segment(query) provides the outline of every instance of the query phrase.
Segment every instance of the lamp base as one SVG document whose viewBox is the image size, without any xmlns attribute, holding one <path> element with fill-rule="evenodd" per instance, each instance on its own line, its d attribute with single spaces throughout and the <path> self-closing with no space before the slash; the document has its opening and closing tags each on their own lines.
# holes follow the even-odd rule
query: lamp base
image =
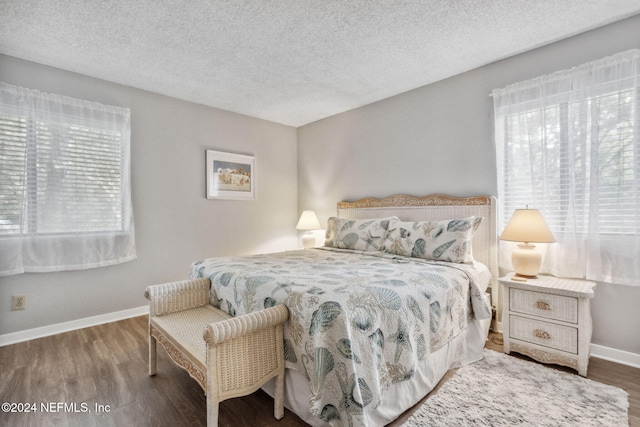
<svg viewBox="0 0 640 427">
<path fill-rule="evenodd" d="M 303 248 L 306 249 L 310 248 L 314 246 L 316 242 L 316 238 L 315 234 L 311 231 L 307 231 L 303 234 L 302 238 Z"/>
<path fill-rule="evenodd" d="M 536 251 L 536 246 L 529 243 L 524 243 L 522 244 L 518 244 L 516 249 L 512 252 L 512 265 L 517 276 L 529 279 L 536 278 L 541 266 L 542 260 L 542 256 L 540 252 Z"/>
</svg>

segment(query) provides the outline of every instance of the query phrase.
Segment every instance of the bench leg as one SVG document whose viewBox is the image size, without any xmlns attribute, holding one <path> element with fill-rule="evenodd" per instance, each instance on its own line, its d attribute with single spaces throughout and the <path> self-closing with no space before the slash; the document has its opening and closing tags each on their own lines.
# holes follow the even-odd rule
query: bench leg
<svg viewBox="0 0 640 427">
<path fill-rule="evenodd" d="M 210 395 L 213 393 L 207 393 L 207 427 L 218 427 L 219 409 L 219 402 Z"/>
<path fill-rule="evenodd" d="M 274 403 L 274 417 L 278 420 L 282 419 L 284 415 L 284 377 L 285 375 L 283 371 L 282 373 L 275 377 Z"/>
<path fill-rule="evenodd" d="M 157 367 L 157 342 L 156 338 L 149 334 L 149 375 L 153 377 L 156 373 Z"/>
</svg>

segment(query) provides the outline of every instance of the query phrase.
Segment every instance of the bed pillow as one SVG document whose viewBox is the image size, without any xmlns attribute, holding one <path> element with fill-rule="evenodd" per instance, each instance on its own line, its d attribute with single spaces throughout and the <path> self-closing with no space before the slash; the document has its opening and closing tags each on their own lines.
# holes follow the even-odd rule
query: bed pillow
<svg viewBox="0 0 640 427">
<path fill-rule="evenodd" d="M 343 219 L 335 217 L 329 218 L 325 238 L 325 246 L 344 249 L 368 251 L 382 251 L 387 237 L 387 231 L 391 220 L 399 220 L 395 217 L 376 219 Z"/>
<path fill-rule="evenodd" d="M 473 263 L 471 240 L 482 219 L 481 217 L 470 217 L 462 219 L 435 221 L 411 222 L 391 221 L 384 247 L 385 252 L 404 256 L 459 263 Z"/>
</svg>

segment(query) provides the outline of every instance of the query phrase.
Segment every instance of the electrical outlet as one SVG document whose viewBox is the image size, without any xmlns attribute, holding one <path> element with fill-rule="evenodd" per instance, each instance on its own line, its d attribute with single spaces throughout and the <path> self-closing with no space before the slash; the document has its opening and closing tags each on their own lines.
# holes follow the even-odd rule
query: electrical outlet
<svg viewBox="0 0 640 427">
<path fill-rule="evenodd" d="M 22 310 L 26 309 L 27 296 L 25 295 L 13 295 L 12 298 L 12 304 L 11 309 L 14 310 Z"/>
</svg>

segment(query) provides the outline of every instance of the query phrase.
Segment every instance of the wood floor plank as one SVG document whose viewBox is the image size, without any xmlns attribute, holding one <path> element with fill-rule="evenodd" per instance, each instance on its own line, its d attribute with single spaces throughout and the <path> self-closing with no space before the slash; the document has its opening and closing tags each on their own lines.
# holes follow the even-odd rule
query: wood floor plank
<svg viewBox="0 0 640 427">
<path fill-rule="evenodd" d="M 0 348 L 0 402 L 36 403 L 37 413 L 12 413 L 0 412 L 0 426 L 88 426 L 105 427 L 129 425 L 142 426 L 206 426 L 206 398 L 201 388 L 184 370 L 173 364 L 160 345 L 158 352 L 158 374 L 152 378 L 148 374 L 147 316 L 134 318 L 7 346 Z M 248 396 L 227 400 L 220 404 L 219 426 L 265 426 L 294 427 L 307 425 L 298 417 L 286 409 L 284 419 L 277 421 L 273 418 L 273 399 L 260 390 Z M 626 389 L 629 394 L 629 411 L 630 427 L 640 427 L 640 370 L 600 359 L 591 358 L 587 378 Z M 493 350 L 502 351 L 501 335 L 492 334 L 486 345 Z M 389 426 L 399 426 L 413 413 L 413 407 Z M 450 370 L 432 394 L 455 372 Z M 554 368 L 574 372 L 567 368 L 551 366 Z M 67 410 L 58 403 L 67 404 Z"/>
</svg>

